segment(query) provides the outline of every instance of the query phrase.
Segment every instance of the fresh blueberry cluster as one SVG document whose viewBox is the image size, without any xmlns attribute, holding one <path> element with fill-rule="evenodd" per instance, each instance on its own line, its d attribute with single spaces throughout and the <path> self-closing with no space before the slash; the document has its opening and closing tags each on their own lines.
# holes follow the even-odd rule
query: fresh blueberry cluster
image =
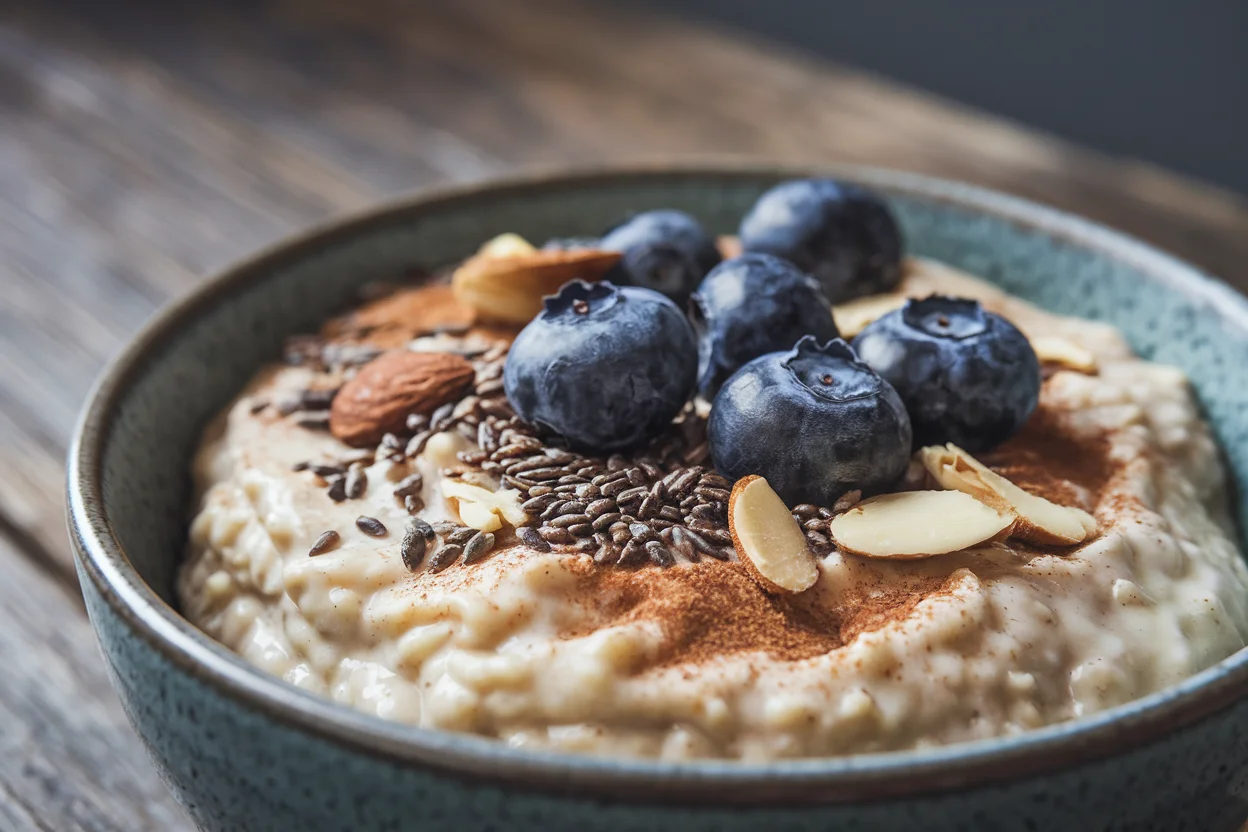
<svg viewBox="0 0 1248 832">
<path fill-rule="evenodd" d="M 856 186 L 819 179 L 785 182 L 763 194 L 740 225 L 744 255 L 722 262 L 713 239 L 693 217 L 675 210 L 638 213 L 590 244 L 624 254 L 609 283 L 567 283 L 516 339 L 508 355 L 504 376 L 506 394 L 518 416 L 584 451 L 606 452 L 636 447 L 665 430 L 696 392 L 712 404 L 707 432 L 712 461 L 725 477 L 762 474 L 786 502 L 830 505 L 847 492 L 879 493 L 893 486 L 905 471 L 914 446 L 952 441 L 974 452 L 993 447 L 1016 433 L 1037 407 L 1040 367 L 1027 340 L 1012 324 L 970 300 L 936 297 L 915 301 L 869 325 L 850 345 L 839 338 L 830 304 L 896 288 L 901 278 L 902 239 L 896 222 L 882 198 Z M 555 247 L 579 247 L 585 240 L 549 242 Z M 692 325 L 677 304 L 687 301 Z"/>
</svg>

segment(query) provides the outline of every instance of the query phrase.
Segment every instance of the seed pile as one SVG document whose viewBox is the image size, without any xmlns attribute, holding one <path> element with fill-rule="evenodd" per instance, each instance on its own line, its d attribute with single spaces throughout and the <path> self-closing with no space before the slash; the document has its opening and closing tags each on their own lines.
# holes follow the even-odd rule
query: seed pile
<svg viewBox="0 0 1248 832">
<path fill-rule="evenodd" d="M 302 467 L 325 478 L 330 498 L 340 501 L 360 496 L 367 484 L 364 466 L 375 458 L 402 462 L 417 457 L 434 434 L 454 429 L 476 446 L 457 455 L 461 467 L 441 473 L 473 481 L 483 474 L 518 492 L 531 522 L 515 531 L 522 542 L 539 551 L 575 552 L 591 556 L 597 564 L 631 567 L 652 563 L 665 568 L 674 564 L 678 555 L 693 563 L 705 558 L 730 560 L 733 546 L 727 523 L 727 506 L 733 484 L 710 468 L 705 419 L 690 404 L 673 422 L 667 431 L 638 452 L 601 457 L 574 452 L 517 417 L 504 395 L 502 378 L 507 346 L 473 347 L 464 345 L 454 350 L 472 361 L 476 375 L 469 394 L 428 414 L 410 413 L 403 434 L 387 433 L 374 451 L 358 452 L 331 465 L 305 463 Z M 438 571 L 461 559 L 467 564 L 482 559 L 494 548 L 494 536 L 461 526 L 440 528 L 413 516 L 400 547 L 405 563 L 414 570 L 428 559 L 428 568 Z M 803 504 L 793 510 L 816 555 L 831 552 L 827 526 L 832 510 Z M 412 516 L 423 509 L 421 475 L 415 472 L 394 486 L 394 495 Z"/>
</svg>

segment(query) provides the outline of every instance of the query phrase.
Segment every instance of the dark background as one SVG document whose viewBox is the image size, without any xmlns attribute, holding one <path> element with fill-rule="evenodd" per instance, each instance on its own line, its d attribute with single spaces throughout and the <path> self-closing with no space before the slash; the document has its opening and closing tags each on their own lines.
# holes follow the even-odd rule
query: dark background
<svg viewBox="0 0 1248 832">
<path fill-rule="evenodd" d="M 650 0 L 670 11 L 687 16 L 715 20 L 974 105 L 1109 153 L 1139 158 L 1248 194 L 1248 0 L 1039 0 L 857 0 Z"/>
</svg>

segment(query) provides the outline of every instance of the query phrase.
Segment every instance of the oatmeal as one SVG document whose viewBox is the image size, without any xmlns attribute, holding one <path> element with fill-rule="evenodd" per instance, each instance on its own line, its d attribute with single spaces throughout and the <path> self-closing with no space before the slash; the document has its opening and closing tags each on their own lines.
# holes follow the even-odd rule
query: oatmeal
<svg viewBox="0 0 1248 832">
<path fill-rule="evenodd" d="M 799 183 L 798 208 L 849 199 L 872 220 L 854 240 L 881 256 L 829 260 L 818 237 L 775 233 L 793 214 L 760 202 L 741 227 L 747 254 L 721 264 L 694 220 L 676 212 L 649 212 L 618 226 L 591 252 L 579 241 L 555 241 L 540 251 L 511 234 L 492 242 L 457 271 L 454 284 L 399 289 L 289 343 L 285 362 L 264 368 L 210 427 L 195 458 L 196 511 L 177 591 L 187 618 L 261 669 L 346 705 L 396 722 L 494 737 L 513 746 L 679 760 L 709 758 L 760 760 L 914 748 L 1011 734 L 1101 711 L 1173 684 L 1243 648 L 1248 632 L 1248 570 L 1236 545 L 1219 453 L 1182 372 L 1136 358 L 1112 326 L 1048 314 L 975 278 L 929 260 L 900 257 L 900 240 L 860 192 Z M 635 256 L 637 241 L 659 233 L 685 249 L 675 262 Z M 711 269 L 698 290 L 698 340 L 671 297 L 683 299 Z M 581 269 L 631 284 L 564 283 Z M 537 314 L 536 294 L 562 286 Z"/>
<path fill-rule="evenodd" d="M 178 589 L 187 617 L 260 668 L 358 709 L 411 724 L 495 736 L 511 744 L 680 759 L 703 757 L 761 759 L 907 748 L 1008 734 L 1106 709 L 1178 681 L 1241 648 L 1248 633 L 1248 573 L 1233 541 L 1218 453 L 1180 372 L 1134 358 L 1117 333 L 1105 325 L 1051 316 L 943 265 L 914 261 L 901 292 L 922 296 L 934 291 L 978 298 L 1035 337 L 1061 338 L 1096 358 L 1097 376 L 1059 369 L 1044 383 L 1039 410 L 1024 431 L 985 459 L 1024 487 L 1082 507 L 1094 514 L 1101 532 L 1075 551 L 1051 551 L 1011 541 L 913 562 L 871 560 L 831 551 L 817 561 L 821 578 L 809 592 L 787 598 L 767 595 L 747 574 L 728 544 L 692 530 L 707 550 L 669 545 L 673 568 L 603 569 L 587 554 L 554 550 L 539 536 L 528 544 L 505 526 L 494 533 L 493 551 L 479 562 L 437 570 L 428 555 L 414 572 L 403 561 L 408 499 L 415 498 L 427 523 L 460 520 L 443 493 L 443 469 L 463 469 L 480 447 L 460 429 L 431 433 L 414 459 L 383 457 L 340 464 L 352 452 L 326 432 L 307 429 L 308 419 L 257 404 L 298 401 L 327 374 L 300 365 L 265 369 L 209 431 L 194 464 L 199 504 Z M 704 493 L 725 486 L 711 476 Z"/>
</svg>

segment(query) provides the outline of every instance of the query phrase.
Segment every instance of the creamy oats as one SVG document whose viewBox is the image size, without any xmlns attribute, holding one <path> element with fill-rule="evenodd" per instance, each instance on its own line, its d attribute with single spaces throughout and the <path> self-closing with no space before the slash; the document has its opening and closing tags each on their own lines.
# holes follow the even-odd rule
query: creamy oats
<svg viewBox="0 0 1248 832">
<path fill-rule="evenodd" d="M 415 471 L 423 475 L 421 516 L 430 522 L 459 518 L 442 494 L 443 470 L 469 468 L 455 454 L 478 447 L 457 430 L 434 434 L 413 462 L 377 458 L 341 486 L 362 496 L 333 501 L 325 480 L 299 463 L 331 463 L 353 453 L 327 432 L 299 426 L 300 416 L 261 406 L 334 381 L 316 369 L 287 365 L 266 367 L 207 432 L 194 463 L 196 513 L 177 591 L 189 619 L 262 670 L 362 711 L 414 725 L 486 735 L 514 745 L 681 760 L 706 756 L 756 760 L 918 747 L 1014 733 L 1102 710 L 1175 683 L 1242 648 L 1248 632 L 1248 571 L 1233 540 L 1223 467 L 1182 372 L 1135 358 L 1117 331 L 1105 325 L 1047 314 L 972 278 L 929 261 L 911 261 L 902 293 L 974 296 L 1015 323 L 1033 341 L 1058 339 L 1083 360 L 1094 357 L 1098 375 L 1058 369 L 1043 384 L 1040 408 L 1022 433 L 982 459 L 1026 489 L 1093 513 L 1100 530 L 1077 548 L 1042 549 L 1010 541 L 920 560 L 887 562 L 831 552 L 818 560 L 818 582 L 801 596 L 768 596 L 736 562 L 713 559 L 631 569 L 598 566 L 585 554 L 534 551 L 502 523 L 492 552 L 476 563 L 431 570 L 434 546 L 414 572 L 400 556 L 409 515 L 393 486 Z M 322 554 L 308 556 L 315 542 L 330 529 L 339 535 Z M 467 478 L 492 488 L 498 481 L 478 472 Z"/>
</svg>

